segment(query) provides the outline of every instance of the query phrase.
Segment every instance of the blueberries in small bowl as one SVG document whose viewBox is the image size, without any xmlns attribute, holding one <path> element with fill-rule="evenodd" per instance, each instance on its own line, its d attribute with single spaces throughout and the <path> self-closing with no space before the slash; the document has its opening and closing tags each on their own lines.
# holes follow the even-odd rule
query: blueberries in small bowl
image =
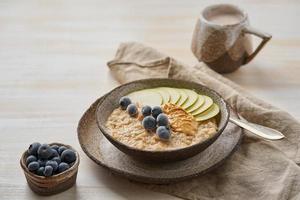
<svg viewBox="0 0 300 200">
<path fill-rule="evenodd" d="M 46 167 L 49 166 L 51 166 L 52 167 L 54 172 L 56 171 L 58 167 L 58 163 L 56 161 L 50 160 L 46 162 Z"/>
<path fill-rule="evenodd" d="M 59 165 L 61 163 L 61 159 L 60 156 L 56 156 L 58 157 L 54 157 L 50 160 L 56 161 Z"/>
<path fill-rule="evenodd" d="M 65 162 L 61 162 L 58 167 L 58 171 L 59 173 L 65 171 L 71 167 L 66 163 Z"/>
<path fill-rule="evenodd" d="M 50 147 L 58 152 L 59 146 L 57 145 L 51 145 Z"/>
<path fill-rule="evenodd" d="M 40 176 L 44 176 L 44 172 L 45 168 L 43 165 L 42 167 L 40 166 L 38 170 L 37 169 L 36 174 Z"/>
<path fill-rule="evenodd" d="M 37 143 L 32 144 L 34 145 L 30 145 L 29 149 L 24 152 L 20 160 L 20 165 L 24 172 L 26 180 L 32 191 L 40 195 L 51 195 L 59 193 L 68 189 L 75 184 L 78 171 L 78 168 L 80 161 L 78 153 L 70 146 L 59 143 L 57 143 L 38 145 L 39 146 L 38 150 L 33 150 Z M 71 153 L 67 153 L 68 156 L 70 154 L 75 155 L 75 159 L 71 156 L 74 159 L 70 159 L 64 162 L 61 162 L 61 156 L 58 151 L 60 150 L 61 154 L 67 154 L 63 151 L 73 152 Z"/>
<path fill-rule="evenodd" d="M 32 155 L 31 155 L 27 157 L 26 160 L 26 165 L 27 165 L 32 162 L 34 161 L 38 161 L 37 160 L 36 156 Z"/>
<path fill-rule="evenodd" d="M 49 145 L 47 144 L 42 144 L 38 149 L 37 154 L 38 152 L 38 157 L 42 159 L 48 159 L 53 153 L 53 152 Z"/>
<path fill-rule="evenodd" d="M 64 151 L 63 151 L 61 155 L 61 159 L 63 162 L 70 163 L 74 162 L 76 160 L 76 156 L 75 152 L 69 149 L 68 149 Z"/>
<path fill-rule="evenodd" d="M 52 153 L 51 157 L 53 158 L 54 157 L 58 157 L 59 156 L 59 152 L 58 154 L 57 150 L 51 148 Z"/>
<path fill-rule="evenodd" d="M 44 171 L 43 173 L 45 177 L 47 177 L 52 176 L 52 175 L 54 171 L 53 167 L 49 165 L 47 166 L 45 166 Z"/>
<path fill-rule="evenodd" d="M 59 156 L 60 155 L 61 155 L 62 152 L 68 148 L 64 146 L 60 146 L 58 149 Z"/>
<path fill-rule="evenodd" d="M 45 167 L 47 160 L 39 159 L 38 162 L 40 166 L 41 167 Z"/>
<path fill-rule="evenodd" d="M 29 171 L 36 174 L 36 175 L 48 177 L 54 175 L 61 173 L 67 170 L 76 162 L 77 156 L 75 152 L 71 149 L 65 146 L 54 145 L 42 144 L 36 142 L 31 144 L 28 149 L 25 158 L 24 163 Z"/>
<path fill-rule="evenodd" d="M 34 143 L 33 143 L 29 146 L 28 150 L 28 154 L 36 156 L 37 154 L 37 152 L 39 148 L 41 145 L 40 143 L 36 142 Z"/>
<path fill-rule="evenodd" d="M 39 163 L 35 161 L 31 162 L 28 164 L 28 170 L 32 172 L 33 172 L 39 169 Z"/>
</svg>

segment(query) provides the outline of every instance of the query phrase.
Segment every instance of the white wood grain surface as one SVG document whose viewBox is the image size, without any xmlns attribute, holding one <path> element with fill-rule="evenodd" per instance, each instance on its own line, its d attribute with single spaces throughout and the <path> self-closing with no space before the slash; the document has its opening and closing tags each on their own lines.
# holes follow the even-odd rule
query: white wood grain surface
<svg viewBox="0 0 300 200">
<path fill-rule="evenodd" d="M 205 6 L 217 1 L 179 1 L 162 1 L 158 0 L 150 1 L 115 1 L 33 0 L 20 1 L 10 0 L 0 0 L 0 140 L 0 199 L 40 199 L 40 197 L 31 192 L 27 185 L 19 164 L 20 155 L 32 141 L 49 142 L 57 141 L 72 145 L 80 152 L 81 162 L 76 186 L 66 192 L 47 198 L 55 199 L 173 199 L 174 197 L 149 191 L 118 177 L 111 175 L 88 159 L 80 148 L 76 134 L 77 123 L 82 114 L 94 100 L 117 85 L 106 66 L 106 62 L 112 59 L 119 43 L 125 41 L 139 41 L 150 45 L 170 55 L 191 65 L 197 62 L 190 50 L 191 35 L 199 12 Z M 238 71 L 226 76 L 244 87 L 250 92 L 289 112 L 300 120 L 300 14 L 300 1 L 263 1 L 254 0 L 238 1 L 229 1 L 240 6 L 248 11 L 252 25 L 272 34 L 274 38 L 252 62 Z"/>
</svg>

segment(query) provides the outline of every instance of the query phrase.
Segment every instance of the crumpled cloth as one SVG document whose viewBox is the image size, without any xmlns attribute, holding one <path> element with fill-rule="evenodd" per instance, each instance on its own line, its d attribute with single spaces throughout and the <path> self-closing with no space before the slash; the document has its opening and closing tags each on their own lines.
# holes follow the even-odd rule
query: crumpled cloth
<svg viewBox="0 0 300 200">
<path fill-rule="evenodd" d="M 249 121 L 277 129 L 283 133 L 287 138 L 277 141 L 268 141 L 257 137 L 249 132 L 245 131 L 245 135 L 239 148 L 222 166 L 202 176 L 182 182 L 166 185 L 143 185 L 152 190 L 170 194 L 179 197 L 186 199 L 227 199 L 231 200 L 240 199 L 247 200 L 256 199 L 254 200 L 300 199 L 300 156 L 299 146 L 300 144 L 300 123 L 287 113 L 253 96 L 231 81 L 218 74 L 210 69 L 204 63 L 199 63 L 192 67 L 186 65 L 152 48 L 139 43 L 131 42 L 120 44 L 114 59 L 107 63 L 116 79 L 121 83 L 124 83 L 139 79 L 160 77 L 181 79 L 193 81 L 203 84 L 215 90 L 224 97 L 231 106 L 242 116 Z"/>
</svg>

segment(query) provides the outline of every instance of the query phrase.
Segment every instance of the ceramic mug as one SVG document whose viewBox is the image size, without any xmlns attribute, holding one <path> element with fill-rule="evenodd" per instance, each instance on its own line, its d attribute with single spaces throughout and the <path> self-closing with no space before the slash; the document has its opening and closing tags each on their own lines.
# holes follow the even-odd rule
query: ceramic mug
<svg viewBox="0 0 300 200">
<path fill-rule="evenodd" d="M 201 60 L 214 70 L 220 73 L 227 73 L 232 72 L 239 68 L 240 66 L 248 63 L 256 56 L 266 43 L 270 40 L 272 36 L 266 33 L 264 33 L 253 28 L 249 24 L 248 14 L 236 6 L 228 4 L 219 4 L 217 5 L 213 5 L 205 8 L 198 19 L 194 30 L 191 48 L 193 52 L 200 62 Z M 252 52 L 252 45 L 251 34 L 261 38 L 262 40 L 256 49 Z"/>
</svg>

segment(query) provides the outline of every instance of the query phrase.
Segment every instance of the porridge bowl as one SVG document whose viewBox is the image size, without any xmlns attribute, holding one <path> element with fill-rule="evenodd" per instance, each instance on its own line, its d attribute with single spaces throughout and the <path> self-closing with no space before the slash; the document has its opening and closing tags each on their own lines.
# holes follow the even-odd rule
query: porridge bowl
<svg viewBox="0 0 300 200">
<path fill-rule="evenodd" d="M 110 91 L 98 105 L 96 111 L 96 118 L 97 124 L 103 135 L 118 149 L 133 158 L 144 161 L 157 162 L 165 162 L 182 160 L 193 156 L 203 151 L 218 138 L 225 128 L 229 119 L 229 108 L 226 102 L 219 94 L 205 86 L 197 83 L 182 80 L 157 78 L 159 79 L 145 79 L 131 82 L 120 86 Z"/>
</svg>

